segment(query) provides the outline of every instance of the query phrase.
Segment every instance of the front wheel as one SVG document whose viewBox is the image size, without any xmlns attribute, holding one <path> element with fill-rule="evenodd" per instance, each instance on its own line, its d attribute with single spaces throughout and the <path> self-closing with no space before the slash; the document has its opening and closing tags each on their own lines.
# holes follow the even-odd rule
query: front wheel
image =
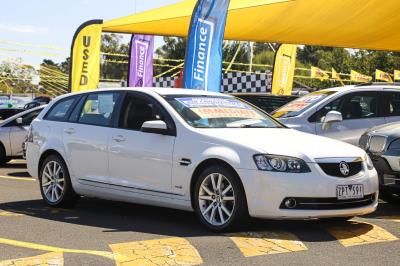
<svg viewBox="0 0 400 266">
<path fill-rule="evenodd" d="M 224 167 L 220 166 L 214 166 L 206 169 L 202 172 L 196 182 L 195 191 L 194 205 L 196 213 L 202 223 L 208 228 L 214 231 L 225 231 L 238 228 L 240 226 L 242 226 L 248 217 L 247 204 L 244 189 L 236 174 Z"/>
<path fill-rule="evenodd" d="M 73 190 L 68 170 L 63 160 L 59 156 L 55 155 L 49 155 L 44 161 L 41 168 L 39 177 L 40 187 L 41 193 L 44 200 L 47 204 L 53 207 L 72 207 L 77 201 L 79 197 Z"/>
</svg>

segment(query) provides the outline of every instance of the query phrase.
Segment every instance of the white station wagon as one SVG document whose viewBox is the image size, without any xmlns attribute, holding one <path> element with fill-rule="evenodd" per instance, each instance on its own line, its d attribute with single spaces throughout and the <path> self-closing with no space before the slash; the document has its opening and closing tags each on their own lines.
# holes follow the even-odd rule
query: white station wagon
<svg viewBox="0 0 400 266">
<path fill-rule="evenodd" d="M 337 218 L 344 219 L 373 212 L 377 208 L 378 186 L 378 177 L 370 159 L 364 151 L 354 146 L 334 140 L 296 131 L 281 124 L 260 110 L 232 96 L 195 90 L 146 88 L 142 89 L 121 88 L 65 95 L 53 101 L 32 123 L 27 142 L 27 161 L 30 174 L 38 178 L 43 198 L 47 204 L 57 207 L 74 205 L 81 194 L 85 196 L 181 209 L 196 212 L 202 223 L 210 229 L 218 231 L 231 229 L 243 223 L 247 217 L 278 219 Z"/>
</svg>

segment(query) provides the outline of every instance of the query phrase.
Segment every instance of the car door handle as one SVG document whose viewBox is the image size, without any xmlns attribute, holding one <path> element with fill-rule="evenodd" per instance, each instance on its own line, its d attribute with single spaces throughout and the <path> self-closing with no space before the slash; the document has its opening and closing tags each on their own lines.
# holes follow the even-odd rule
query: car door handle
<svg viewBox="0 0 400 266">
<path fill-rule="evenodd" d="M 75 133 L 76 132 L 74 128 L 69 128 L 64 130 L 65 133 L 70 135 Z"/>
<path fill-rule="evenodd" d="M 125 137 L 121 136 L 123 135 L 120 135 L 112 137 L 112 140 L 116 142 L 124 142 L 126 140 Z"/>
</svg>

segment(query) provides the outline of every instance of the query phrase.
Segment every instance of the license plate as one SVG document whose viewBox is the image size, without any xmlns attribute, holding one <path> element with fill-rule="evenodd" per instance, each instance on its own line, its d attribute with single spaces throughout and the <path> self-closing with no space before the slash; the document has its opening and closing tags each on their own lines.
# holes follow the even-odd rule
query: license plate
<svg viewBox="0 0 400 266">
<path fill-rule="evenodd" d="M 339 200 L 356 199 L 360 199 L 364 198 L 364 189 L 363 185 L 338 185 L 336 190 L 337 192 L 337 199 Z"/>
</svg>

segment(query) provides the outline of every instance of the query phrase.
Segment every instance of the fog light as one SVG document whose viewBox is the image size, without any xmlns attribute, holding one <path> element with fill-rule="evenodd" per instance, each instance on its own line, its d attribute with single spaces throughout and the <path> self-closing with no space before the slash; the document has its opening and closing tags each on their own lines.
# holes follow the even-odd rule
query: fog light
<svg viewBox="0 0 400 266">
<path fill-rule="evenodd" d="M 285 200 L 284 204 L 288 209 L 292 209 L 296 207 L 297 206 L 297 202 L 294 198 L 290 198 L 286 200 Z"/>
</svg>

